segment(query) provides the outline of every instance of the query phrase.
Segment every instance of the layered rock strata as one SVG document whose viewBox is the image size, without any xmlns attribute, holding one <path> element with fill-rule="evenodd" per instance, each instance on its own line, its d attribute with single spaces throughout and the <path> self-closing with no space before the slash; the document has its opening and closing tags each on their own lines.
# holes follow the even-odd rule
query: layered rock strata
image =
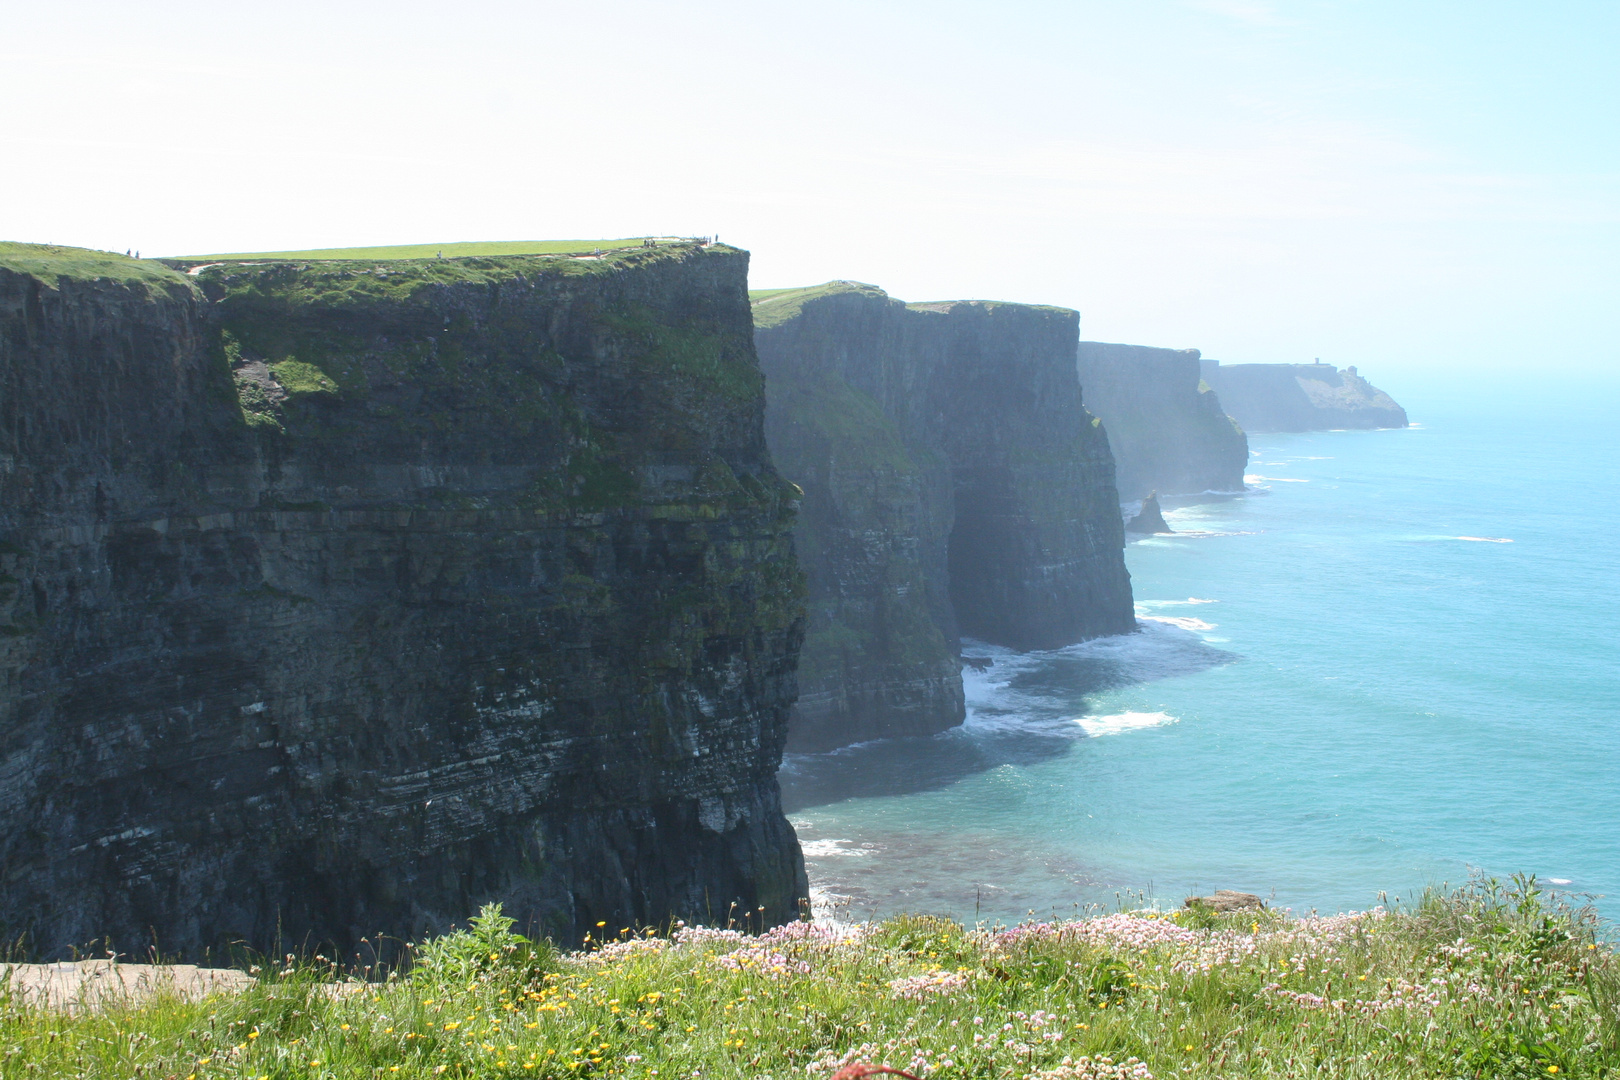
<svg viewBox="0 0 1620 1080">
<path fill-rule="evenodd" d="M 1176 494 L 1242 491 L 1249 446 L 1242 430 L 1226 412 L 1217 394 L 1201 379 L 1199 351 L 1082 341 L 1078 349 L 1080 379 L 1087 407 L 1102 419 L 1116 463 L 1120 498 L 1135 501 L 1154 491 Z"/>
<path fill-rule="evenodd" d="M 793 917 L 806 887 L 801 857 L 775 788 L 802 629 L 802 584 L 790 540 L 796 492 L 769 465 L 741 251 L 685 245 L 602 256 L 215 266 L 190 275 L 116 257 L 8 244 L 0 256 L 0 930 L 50 956 L 95 939 L 189 955 L 232 941 L 353 949 L 365 934 L 415 935 L 442 928 L 495 899 L 531 930 L 574 940 L 587 928 L 742 915 L 769 924 Z"/>
<path fill-rule="evenodd" d="M 1204 381 L 1216 391 L 1230 414 L 1248 432 L 1289 432 L 1338 429 L 1400 428 L 1408 425 L 1406 413 L 1392 398 L 1359 375 L 1354 365 L 1342 371 L 1329 364 L 1226 364 L 1206 359 L 1201 361 Z"/>
<path fill-rule="evenodd" d="M 796 536 L 809 583 L 809 627 L 800 667 L 801 694 L 789 735 L 792 749 L 822 749 L 877 737 L 938 732 L 962 721 L 959 634 L 1021 649 L 1048 648 L 1134 629 L 1129 580 L 1122 560 L 1123 534 L 1106 434 L 1083 406 L 1074 367 L 1079 316 L 1065 309 L 971 301 L 908 305 L 871 286 L 837 281 L 817 288 L 759 295 L 755 302 L 756 342 L 767 379 L 767 435 L 778 467 L 806 492 Z"/>
</svg>

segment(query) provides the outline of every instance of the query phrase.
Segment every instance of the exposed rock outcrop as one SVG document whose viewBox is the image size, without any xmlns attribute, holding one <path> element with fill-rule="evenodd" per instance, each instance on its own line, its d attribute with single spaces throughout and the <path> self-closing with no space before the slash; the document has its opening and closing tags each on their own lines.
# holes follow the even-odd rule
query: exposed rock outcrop
<svg viewBox="0 0 1620 1080">
<path fill-rule="evenodd" d="M 973 302 L 906 305 L 872 286 L 838 282 L 764 295 L 754 303 L 759 354 L 767 377 L 767 432 L 778 467 L 806 491 L 797 536 L 810 590 L 810 616 L 790 746 L 819 750 L 881 736 L 933 733 L 961 722 L 963 713 L 958 634 L 1019 648 L 1046 648 L 1135 629 L 1112 464 L 1105 434 L 1083 407 L 1074 365 L 1079 316 L 1067 309 Z"/>
<path fill-rule="evenodd" d="M 1143 500 L 1139 510 L 1125 526 L 1126 532 L 1141 534 L 1168 533 L 1172 531 L 1163 517 L 1156 491 Z"/>
<path fill-rule="evenodd" d="M 731 903 L 769 924 L 793 917 L 805 888 L 803 864 L 775 787 L 802 626 L 802 585 L 790 545 L 795 492 L 770 467 L 746 291 L 746 252 L 684 245 L 585 260 L 535 258 L 217 266 L 192 276 L 116 257 L 8 244 L 0 256 L 0 931 L 52 955 L 97 938 L 191 955 L 229 940 L 353 946 L 363 934 L 413 935 L 445 926 L 495 898 L 531 929 L 572 940 L 591 925 L 724 918 Z"/>
<path fill-rule="evenodd" d="M 1211 491 L 1242 491 L 1249 447 L 1242 429 L 1229 417 L 1216 393 L 1201 379 L 1199 351 L 1081 341 L 1078 350 L 1080 380 L 1087 407 L 1102 420 L 1116 462 L 1118 491 L 1123 500 L 1141 499 L 1149 490 L 1188 495 Z"/>
<path fill-rule="evenodd" d="M 1218 890 L 1214 894 L 1204 897 L 1188 897 L 1183 904 L 1188 908 L 1203 908 L 1219 913 L 1235 911 L 1263 909 L 1265 905 L 1262 898 L 1255 894 L 1231 890 Z"/>
<path fill-rule="evenodd" d="M 1392 398 L 1360 376 L 1354 366 L 1341 371 L 1329 364 L 1226 364 L 1207 359 L 1201 360 L 1204 381 L 1218 393 L 1228 413 L 1248 432 L 1289 432 L 1338 429 L 1398 428 L 1408 426 L 1406 412 Z"/>
</svg>

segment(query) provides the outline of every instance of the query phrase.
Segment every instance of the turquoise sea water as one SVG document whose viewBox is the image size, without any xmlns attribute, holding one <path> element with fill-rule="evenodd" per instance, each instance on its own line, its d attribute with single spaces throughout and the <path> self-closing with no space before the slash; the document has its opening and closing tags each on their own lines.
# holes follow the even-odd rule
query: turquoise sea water
<svg viewBox="0 0 1620 1080">
<path fill-rule="evenodd" d="M 968 642 L 964 652 L 993 662 L 967 678 L 971 717 L 963 728 L 931 739 L 885 741 L 786 762 L 782 776 L 789 814 L 804 841 L 814 892 L 856 916 L 910 909 L 1008 921 L 1143 892 L 1166 903 L 1220 887 L 1258 892 L 1295 911 L 1355 909 L 1481 871 L 1535 873 L 1569 891 L 1599 894 L 1606 914 L 1620 917 L 1620 673 L 1613 608 L 1620 568 L 1620 435 L 1610 390 L 1493 392 L 1487 385 L 1462 398 L 1450 389 L 1396 391 L 1418 425 L 1410 430 L 1252 436 L 1251 491 L 1240 496 L 1169 500 L 1166 517 L 1180 535 L 1133 541 L 1127 551 L 1142 632 L 1047 653 L 1021 654 Z"/>
</svg>

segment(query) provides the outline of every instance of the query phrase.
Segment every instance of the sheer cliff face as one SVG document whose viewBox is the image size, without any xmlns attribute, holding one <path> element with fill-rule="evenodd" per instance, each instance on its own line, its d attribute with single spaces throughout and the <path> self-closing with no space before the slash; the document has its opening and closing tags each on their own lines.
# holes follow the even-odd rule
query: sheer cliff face
<svg viewBox="0 0 1620 1080">
<path fill-rule="evenodd" d="M 1079 314 L 1065 308 L 962 302 L 912 306 L 925 339 L 940 353 L 940 363 L 933 391 L 939 438 L 954 475 L 956 510 L 949 548 L 950 589 L 961 634 L 1020 649 L 1052 648 L 1097 636 L 1130 632 L 1135 626 L 1111 451 L 1101 425 L 1082 405 L 1075 364 Z"/>
<path fill-rule="evenodd" d="M 1201 381 L 1200 355 L 1197 349 L 1182 350 L 1082 341 L 1079 346 L 1079 376 L 1088 408 L 1102 419 L 1116 463 L 1119 494 L 1125 500 L 1141 499 L 1155 491 L 1167 494 L 1193 494 L 1209 491 L 1241 491 L 1248 457 L 1247 438 L 1225 411 L 1214 391 Z"/>
<path fill-rule="evenodd" d="M 364 934 L 412 935 L 443 927 L 493 898 L 534 929 L 571 939 L 593 924 L 724 917 L 732 902 L 768 922 L 791 918 L 806 887 L 796 841 L 780 810 L 774 779 L 791 702 L 803 596 L 790 538 L 794 493 L 768 464 L 741 251 L 686 247 L 584 260 L 546 259 L 213 267 L 192 278 L 123 262 L 94 274 L 11 258 L 0 271 L 0 753 L 0 849 L 7 878 L 0 923 L 50 953 L 97 938 L 193 953 L 231 939 L 325 941 L 347 950 Z"/>
<path fill-rule="evenodd" d="M 792 746 L 813 750 L 886 735 L 930 733 L 958 724 L 963 716 L 957 633 L 1019 648 L 1051 647 L 1134 628 L 1111 458 L 1104 433 L 1082 407 L 1074 364 L 1077 317 L 1071 310 L 964 302 L 905 306 L 872 286 L 835 283 L 766 297 L 755 303 L 756 339 L 767 378 L 767 430 L 778 467 L 806 491 L 797 536 L 810 587 L 810 625 L 801 666 L 801 697 L 792 728 Z"/>
<path fill-rule="evenodd" d="M 1359 375 L 1353 366 L 1342 371 L 1326 364 L 1248 364 L 1226 365 L 1206 359 L 1202 361 L 1203 379 L 1219 393 L 1228 411 L 1249 432 L 1264 432 L 1405 427 L 1408 423 L 1405 411 L 1394 400 Z"/>
<path fill-rule="evenodd" d="M 790 727 L 789 749 L 822 751 L 864 739 L 935 733 L 963 720 L 964 702 L 946 567 L 953 503 L 951 469 L 932 443 L 914 436 L 927 418 L 927 404 L 911 396 L 924 382 L 907 362 L 905 345 L 910 318 L 903 305 L 875 289 L 847 288 L 828 293 L 778 319 L 780 304 L 757 307 L 760 328 L 755 338 L 767 380 L 766 432 L 776 464 L 804 493 L 794 539 L 810 588 L 808 628 L 799 668 L 799 697 Z"/>
</svg>

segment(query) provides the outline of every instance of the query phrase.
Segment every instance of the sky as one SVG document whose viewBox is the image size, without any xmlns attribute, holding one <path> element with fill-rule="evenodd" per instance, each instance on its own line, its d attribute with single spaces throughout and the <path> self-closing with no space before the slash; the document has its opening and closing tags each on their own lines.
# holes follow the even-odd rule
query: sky
<svg viewBox="0 0 1620 1080">
<path fill-rule="evenodd" d="M 453 241 L 711 234 L 752 251 L 751 284 L 759 289 L 854 278 L 908 300 L 979 298 L 1059 304 L 1080 310 L 1084 338 L 1199 349 L 1222 361 L 1350 363 L 1389 387 L 1463 370 L 1575 375 L 1620 369 L 1620 2 L 1142 0 L 1049 2 L 620 2 L 144 2 L 11 2 L 0 25 L 0 238 L 168 254 Z"/>
</svg>

